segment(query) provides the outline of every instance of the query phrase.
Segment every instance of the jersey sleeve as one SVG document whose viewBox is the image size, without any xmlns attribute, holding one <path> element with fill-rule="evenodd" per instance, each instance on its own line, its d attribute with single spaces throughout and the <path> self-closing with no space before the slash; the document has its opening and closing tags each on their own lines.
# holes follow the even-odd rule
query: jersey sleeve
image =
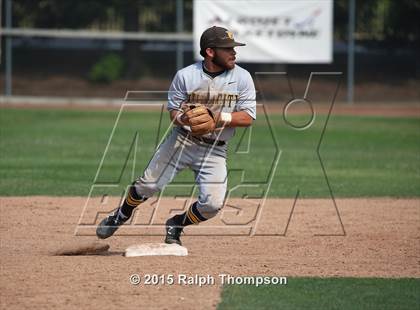
<svg viewBox="0 0 420 310">
<path fill-rule="evenodd" d="M 249 72 L 245 72 L 244 77 L 240 80 L 239 85 L 238 92 L 238 100 L 236 106 L 236 111 L 244 111 L 248 113 L 255 121 L 256 117 L 256 93 L 254 83 L 252 78 Z"/>
<path fill-rule="evenodd" d="M 187 94 L 184 80 L 182 75 L 179 70 L 175 76 L 172 82 L 168 92 L 168 99 L 167 110 L 180 110 L 181 103 L 187 100 Z"/>
</svg>

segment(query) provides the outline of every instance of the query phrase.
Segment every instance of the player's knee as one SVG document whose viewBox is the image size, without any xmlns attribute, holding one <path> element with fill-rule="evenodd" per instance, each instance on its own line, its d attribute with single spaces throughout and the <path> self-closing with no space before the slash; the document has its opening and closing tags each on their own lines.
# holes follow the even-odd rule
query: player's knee
<svg viewBox="0 0 420 310">
<path fill-rule="evenodd" d="M 140 178 L 134 182 L 134 186 L 138 194 L 144 197 L 151 197 L 157 192 L 161 189 L 158 183 L 154 182 L 148 182 L 142 178 Z"/>
<path fill-rule="evenodd" d="M 217 215 L 218 212 L 222 209 L 223 205 L 223 198 L 219 197 L 213 197 L 209 195 L 202 199 L 202 197 L 199 197 L 198 204 L 199 204 L 199 208 L 198 208 L 201 215 L 207 219 L 209 219 Z"/>
</svg>

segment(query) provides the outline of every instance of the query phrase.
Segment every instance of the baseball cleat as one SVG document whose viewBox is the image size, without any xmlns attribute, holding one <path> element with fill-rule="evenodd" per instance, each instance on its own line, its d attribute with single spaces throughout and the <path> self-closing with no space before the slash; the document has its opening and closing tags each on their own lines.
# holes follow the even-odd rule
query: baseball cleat
<svg viewBox="0 0 420 310">
<path fill-rule="evenodd" d="M 118 219 L 118 213 L 119 209 L 117 209 L 114 213 L 110 215 L 106 218 L 101 221 L 96 230 L 96 234 L 99 238 L 104 239 L 105 239 L 113 235 L 118 228 L 127 220 Z"/>
<path fill-rule="evenodd" d="M 174 223 L 173 218 L 171 218 L 167 220 L 166 225 L 166 234 L 165 243 L 170 244 L 175 244 L 182 245 L 182 244 L 180 240 L 180 236 L 184 228 L 179 226 Z"/>
</svg>

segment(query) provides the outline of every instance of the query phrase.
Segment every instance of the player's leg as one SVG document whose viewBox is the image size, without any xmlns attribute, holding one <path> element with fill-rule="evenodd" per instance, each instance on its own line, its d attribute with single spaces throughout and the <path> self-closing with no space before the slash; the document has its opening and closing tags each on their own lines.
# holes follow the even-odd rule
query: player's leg
<svg viewBox="0 0 420 310">
<path fill-rule="evenodd" d="M 223 206 L 227 188 L 227 174 L 225 153 L 223 147 L 220 152 L 213 150 L 212 155 L 208 156 L 205 161 L 197 163 L 192 167 L 196 175 L 196 182 L 199 188 L 199 195 L 198 200 L 191 205 L 186 212 L 174 216 L 166 222 L 166 228 L 167 232 L 165 242 L 181 244 L 180 235 L 184 227 L 193 224 L 198 224 L 215 216 Z"/>
<path fill-rule="evenodd" d="M 119 227 L 130 218 L 135 208 L 161 189 L 172 180 L 177 173 L 184 168 L 186 164 L 184 154 L 185 145 L 174 130 L 170 135 L 159 147 L 153 156 L 142 176 L 139 178 L 128 188 L 126 196 L 122 205 L 106 218 L 98 225 L 96 233 L 99 238 L 104 239 L 112 236 Z"/>
</svg>

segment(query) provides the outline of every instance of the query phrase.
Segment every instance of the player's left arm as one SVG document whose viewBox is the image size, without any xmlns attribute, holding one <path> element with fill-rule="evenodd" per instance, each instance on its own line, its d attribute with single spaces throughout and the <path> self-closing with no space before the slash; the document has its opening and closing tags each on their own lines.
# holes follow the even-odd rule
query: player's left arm
<svg viewBox="0 0 420 310">
<path fill-rule="evenodd" d="M 238 100 L 236 104 L 235 112 L 230 113 L 230 115 L 227 115 L 222 112 L 221 119 L 227 119 L 227 122 L 225 122 L 225 127 L 246 127 L 251 126 L 254 119 L 256 119 L 256 95 L 254 83 L 252 77 L 247 71 L 240 80 L 238 89 L 239 91 L 238 96 Z"/>
<path fill-rule="evenodd" d="M 252 125 L 253 119 L 247 112 L 243 111 L 237 111 L 239 112 L 234 112 L 230 113 L 231 115 L 231 121 L 224 127 L 247 127 Z"/>
</svg>

